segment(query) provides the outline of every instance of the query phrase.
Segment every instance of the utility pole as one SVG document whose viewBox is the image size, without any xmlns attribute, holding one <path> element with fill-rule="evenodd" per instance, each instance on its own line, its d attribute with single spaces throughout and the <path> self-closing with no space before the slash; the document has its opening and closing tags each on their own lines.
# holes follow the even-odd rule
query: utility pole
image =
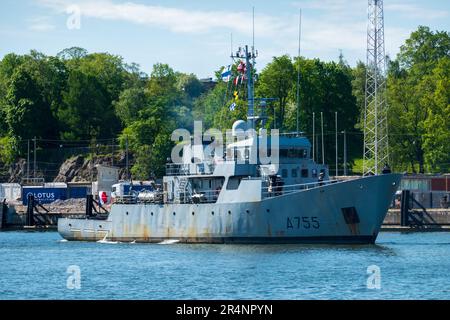
<svg viewBox="0 0 450 320">
<path fill-rule="evenodd" d="M 336 111 L 335 114 L 335 130 L 336 128 L 335 135 L 335 149 L 336 171 L 336 178 L 339 175 L 338 170 L 338 115 Z"/>
<path fill-rule="evenodd" d="M 313 111 L 313 125 L 312 123 L 313 130 L 313 134 L 312 141 L 313 145 L 312 149 L 313 157 L 313 161 L 315 161 L 315 143 L 316 145 L 315 140 L 315 114 Z"/>
<path fill-rule="evenodd" d="M 325 165 L 325 158 L 324 154 L 325 156 L 324 147 L 324 129 L 323 116 L 323 112 L 321 112 L 321 132 L 322 140 L 321 138 L 322 152 L 322 164 Z"/>
<path fill-rule="evenodd" d="M 347 170 L 347 143 L 346 130 L 343 131 L 344 137 L 344 176 L 346 176 L 348 175 Z"/>
<path fill-rule="evenodd" d="M 34 170 L 33 177 L 36 178 L 36 172 L 37 174 L 36 169 L 37 169 L 36 164 L 36 139 L 37 141 L 36 137 L 36 135 L 33 140 L 34 142 L 34 163 L 33 168 Z"/>
<path fill-rule="evenodd" d="M 115 143 L 114 139 L 112 139 L 112 143 L 111 148 L 112 146 L 111 151 L 112 151 L 111 164 L 112 168 L 114 165 L 114 141 Z"/>
<path fill-rule="evenodd" d="M 384 23 L 383 0 L 368 0 L 368 19 L 367 42 L 367 62 L 365 94 L 364 136 L 364 146 L 363 175 L 378 175 L 383 165 L 389 162 L 388 141 L 388 126 L 387 113 L 386 90 L 386 61 L 385 48 Z"/>
<path fill-rule="evenodd" d="M 28 183 L 30 176 L 30 141 L 28 138 L 27 145 L 27 183 Z"/>
<path fill-rule="evenodd" d="M 128 144 L 128 136 L 126 136 L 126 177 L 128 182 L 130 180 L 129 173 L 129 161 Z"/>
</svg>

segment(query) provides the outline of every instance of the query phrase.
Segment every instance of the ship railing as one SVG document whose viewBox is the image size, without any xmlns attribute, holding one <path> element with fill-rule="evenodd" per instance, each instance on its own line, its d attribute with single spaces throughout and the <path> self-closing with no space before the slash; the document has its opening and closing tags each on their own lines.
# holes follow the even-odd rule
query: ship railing
<svg viewBox="0 0 450 320">
<path fill-rule="evenodd" d="M 114 203 L 117 204 L 136 204 L 138 201 L 138 197 L 135 195 L 122 195 L 124 196 L 119 196 L 114 198 Z"/>
<path fill-rule="evenodd" d="M 166 167 L 166 175 L 169 176 L 192 175 L 209 175 L 213 173 L 215 168 L 214 164 L 200 163 L 196 164 L 167 164 Z"/>
<path fill-rule="evenodd" d="M 220 190 L 215 191 L 213 190 L 195 191 L 195 189 L 192 193 L 191 199 L 193 200 L 193 203 L 216 203 L 218 199 L 220 194 Z"/>
<path fill-rule="evenodd" d="M 151 198 L 142 198 L 136 195 L 127 195 L 115 197 L 113 203 L 116 204 L 143 204 L 141 203 L 147 204 L 152 203 L 156 204 L 160 204 L 163 203 L 164 195 L 163 191 L 162 193 L 157 193 Z"/>
<path fill-rule="evenodd" d="M 278 196 L 285 195 L 298 192 L 312 189 L 322 187 L 328 185 L 337 183 L 343 181 L 335 180 L 326 180 L 326 181 L 301 184 L 288 185 L 276 186 L 262 187 L 262 198 L 270 198 Z"/>
<path fill-rule="evenodd" d="M 221 191 L 205 190 L 193 190 L 190 192 L 186 193 L 186 196 L 175 199 L 176 202 L 184 204 L 189 203 L 198 204 L 203 203 L 201 204 L 208 203 L 216 203 L 218 199 L 220 192 Z"/>
</svg>

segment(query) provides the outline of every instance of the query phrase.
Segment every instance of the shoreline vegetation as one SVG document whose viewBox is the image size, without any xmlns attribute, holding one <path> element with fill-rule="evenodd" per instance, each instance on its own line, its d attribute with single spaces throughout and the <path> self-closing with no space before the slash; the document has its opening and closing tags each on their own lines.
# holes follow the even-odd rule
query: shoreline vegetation
<svg viewBox="0 0 450 320">
<path fill-rule="evenodd" d="M 26 159 L 30 154 L 31 174 L 50 179 L 56 176 L 61 165 L 71 157 L 82 155 L 89 159 L 112 159 L 111 163 L 122 166 L 124 150 L 128 147 L 131 157 L 131 172 L 133 179 L 142 180 L 162 176 L 172 147 L 170 135 L 175 128 L 185 128 L 191 131 L 194 120 L 202 120 L 204 128 L 228 129 L 234 121 L 246 116 L 245 86 L 222 81 L 223 66 L 215 72 L 216 79 L 198 79 L 195 75 L 176 72 L 169 65 L 156 63 L 148 75 L 135 64 L 126 64 L 122 57 L 107 53 L 88 53 L 85 49 L 75 47 L 64 50 L 54 57 L 33 51 L 26 55 L 8 54 L 0 61 L 0 173 L 2 182 L 10 180 L 15 167 L 21 166 L 19 177 L 23 177 L 29 172 Z M 450 33 L 445 31 L 432 31 L 427 27 L 420 26 L 405 42 L 396 58 L 389 58 L 387 78 L 387 90 L 391 167 L 398 172 L 421 173 L 444 173 L 450 170 Z M 275 98 L 267 107 L 267 128 L 275 126 L 287 132 L 296 131 L 296 94 L 297 72 L 300 68 L 300 130 L 312 141 L 312 114 L 316 114 L 316 128 L 320 128 L 320 112 L 324 115 L 326 162 L 330 164 L 330 171 L 334 173 L 335 153 L 335 112 L 338 112 L 339 158 L 342 173 L 344 135 L 346 131 L 349 173 L 360 173 L 363 138 L 364 97 L 366 65 L 361 61 L 354 67 L 349 66 L 342 53 L 337 62 L 323 62 L 318 59 L 292 58 L 286 55 L 276 57 L 260 71 L 255 85 L 257 97 Z M 238 75 L 237 64 L 232 66 L 232 79 Z M 316 141 L 320 142 L 321 137 L 317 134 Z M 36 155 L 32 154 L 36 143 Z M 34 156 L 37 164 L 35 173 Z"/>
</svg>

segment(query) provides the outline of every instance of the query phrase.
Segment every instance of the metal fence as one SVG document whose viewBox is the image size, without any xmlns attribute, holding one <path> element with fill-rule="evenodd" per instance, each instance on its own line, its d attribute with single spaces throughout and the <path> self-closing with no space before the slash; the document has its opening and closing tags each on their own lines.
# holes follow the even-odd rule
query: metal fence
<svg viewBox="0 0 450 320">
<path fill-rule="evenodd" d="M 214 164 L 209 164 L 200 163 L 196 164 L 167 164 L 166 167 L 166 174 L 167 176 L 190 175 L 206 175 L 211 174 L 214 172 L 215 166 Z"/>
<path fill-rule="evenodd" d="M 266 187 L 262 188 L 262 198 L 269 198 L 289 194 L 294 193 L 300 191 L 312 189 L 332 184 L 340 182 L 337 180 L 327 180 L 327 181 L 302 184 L 289 185 Z"/>
<path fill-rule="evenodd" d="M 446 209 L 450 208 L 450 192 L 440 191 L 410 191 L 410 200 L 409 209 L 419 209 L 422 207 L 428 209 Z M 400 208 L 401 202 L 401 195 L 399 191 L 395 196 L 391 205 L 391 208 Z M 416 201 L 414 203 L 413 199 Z"/>
</svg>

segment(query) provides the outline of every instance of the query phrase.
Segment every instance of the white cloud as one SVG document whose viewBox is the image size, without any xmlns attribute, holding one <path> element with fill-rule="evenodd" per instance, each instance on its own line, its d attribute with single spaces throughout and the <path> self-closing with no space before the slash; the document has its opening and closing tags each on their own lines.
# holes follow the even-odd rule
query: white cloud
<svg viewBox="0 0 450 320">
<path fill-rule="evenodd" d="M 147 27 L 164 29 L 174 33 L 206 36 L 209 41 L 205 45 L 215 51 L 228 52 L 230 31 L 235 35 L 235 45 L 243 38 L 249 39 L 252 33 L 251 12 L 228 10 L 203 10 L 183 9 L 161 5 L 150 5 L 120 0 L 34 0 L 60 15 L 67 15 L 66 8 L 74 4 L 80 7 L 82 19 L 86 18 L 137 24 Z M 367 20 L 367 0 L 299 0 L 291 3 L 292 7 L 303 8 L 302 41 L 302 55 L 311 58 L 317 57 L 326 60 L 338 58 L 340 48 L 351 64 L 360 59 L 365 60 Z M 261 59 L 265 62 L 270 60 L 271 56 L 289 53 L 296 56 L 298 43 L 298 13 L 295 9 L 264 14 L 257 13 L 255 23 L 257 43 L 265 45 L 261 49 Z M 400 46 L 412 30 L 403 29 L 396 25 L 386 25 L 386 51 L 393 56 L 398 52 Z M 432 10 L 424 10 L 417 6 L 406 6 L 402 0 L 395 0 L 398 2 L 385 4 L 386 10 L 412 16 L 424 12 L 430 16 L 443 15 L 447 12 L 436 12 Z M 44 24 L 41 29 L 45 29 Z"/>
<path fill-rule="evenodd" d="M 352 12 L 357 8 L 367 8 L 367 1 L 343 0 L 319 0 L 321 1 L 313 0 L 304 0 L 291 3 L 296 7 L 307 9 L 325 11 L 332 12 L 343 11 L 343 10 Z"/>
<path fill-rule="evenodd" d="M 408 2 L 404 2 L 400 3 L 386 3 L 384 6 L 385 10 L 387 10 L 398 13 L 408 18 L 413 19 L 417 19 L 417 18 L 429 20 L 433 20 L 438 19 L 445 18 L 449 17 L 449 12 L 445 10 L 441 10 L 427 9 Z"/>
<path fill-rule="evenodd" d="M 44 32 L 53 30 L 57 27 L 56 26 L 50 22 L 50 18 L 48 17 L 38 17 L 31 20 L 30 21 L 29 29 L 33 31 L 40 32 Z"/>
<path fill-rule="evenodd" d="M 80 6 L 82 17 L 128 22 L 142 25 L 159 27 L 177 33 L 189 33 L 193 34 L 206 33 L 220 29 L 247 36 L 252 36 L 251 12 L 227 11 L 211 11 L 187 10 L 169 7 L 138 4 L 131 2 L 114 2 L 110 0 L 86 0 L 74 2 L 67 0 L 38 0 L 38 2 L 60 13 L 65 13 L 65 8 L 70 5 L 76 4 Z M 316 52 L 320 50 L 338 52 L 339 49 L 355 50 L 364 45 L 365 21 L 365 14 L 362 10 L 362 16 L 352 20 L 344 19 L 338 13 L 334 19 L 317 19 L 312 16 L 304 15 L 303 24 L 304 35 L 302 44 L 306 51 Z M 296 52 L 297 40 L 298 17 L 296 13 L 290 13 L 283 15 L 256 14 L 255 31 L 258 39 L 264 39 L 272 41 L 281 50 L 285 52 Z M 342 9 L 350 0 L 337 0 L 311 1 L 301 2 L 311 8 L 327 10 L 331 12 Z"/>
<path fill-rule="evenodd" d="M 226 28 L 236 32 L 248 35 L 252 34 L 251 21 L 251 14 L 246 12 L 208 11 L 201 11 L 187 10 L 161 6 L 156 6 L 140 4 L 129 2 L 116 3 L 108 0 L 87 0 L 75 2 L 66 0 L 38 0 L 38 2 L 60 13 L 64 12 L 69 5 L 75 4 L 79 6 L 83 17 L 111 20 L 122 21 L 151 26 L 155 26 L 179 33 L 204 33 L 219 28 Z M 259 15 L 255 23 L 256 32 L 262 35 L 273 36 L 286 27 L 286 25 L 282 19 L 276 18 L 266 15 Z"/>
</svg>

